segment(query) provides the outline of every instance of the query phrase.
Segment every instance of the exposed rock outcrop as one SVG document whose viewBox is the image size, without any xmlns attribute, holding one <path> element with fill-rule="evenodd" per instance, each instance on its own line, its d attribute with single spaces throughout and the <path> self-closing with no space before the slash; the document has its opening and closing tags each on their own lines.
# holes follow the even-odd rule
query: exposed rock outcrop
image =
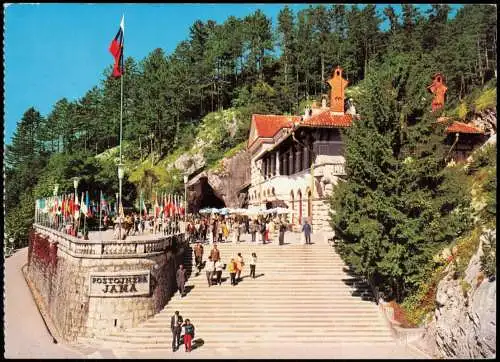
<svg viewBox="0 0 500 362">
<path fill-rule="evenodd" d="M 496 280 L 491 281 L 483 277 L 480 267 L 480 258 L 483 253 L 482 246 L 487 239 L 484 233 L 480 239 L 480 244 L 477 252 L 471 259 L 466 270 L 464 280 L 453 279 L 454 272 L 450 263 L 447 276 L 439 283 L 436 295 L 436 310 L 432 321 L 425 327 L 425 331 L 419 344 L 425 349 L 436 357 L 457 358 L 494 358 L 496 354 Z M 496 238 L 496 230 L 489 233 Z"/>
<path fill-rule="evenodd" d="M 471 122 L 473 125 L 483 130 L 487 134 L 491 135 L 496 134 L 497 126 L 497 122 L 496 109 L 487 109 L 475 114 Z"/>
<path fill-rule="evenodd" d="M 194 206 L 195 211 L 206 205 L 202 205 L 202 188 L 198 186 L 202 182 L 202 179 L 206 179 L 214 194 L 224 202 L 225 206 L 235 208 L 243 206 L 245 199 L 240 193 L 241 189 L 250 182 L 250 155 L 246 150 L 242 150 L 232 157 L 222 159 L 218 167 L 214 169 L 204 171 L 192 179 L 188 184 L 189 189 L 191 190 L 189 203 Z"/>
<path fill-rule="evenodd" d="M 174 167 L 180 170 L 182 174 L 188 174 L 188 175 L 192 174 L 206 165 L 206 162 L 201 151 L 191 155 L 187 153 L 182 154 L 180 157 L 175 160 L 173 164 L 169 165 L 169 169 Z"/>
</svg>

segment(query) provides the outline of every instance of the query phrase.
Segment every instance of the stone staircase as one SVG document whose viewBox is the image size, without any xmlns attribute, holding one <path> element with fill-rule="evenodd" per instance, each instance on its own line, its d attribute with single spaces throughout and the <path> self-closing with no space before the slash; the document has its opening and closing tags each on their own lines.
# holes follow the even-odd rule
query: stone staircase
<svg viewBox="0 0 500 362">
<path fill-rule="evenodd" d="M 335 349 L 338 344 L 380 344 L 395 343 L 391 330 L 373 300 L 368 286 L 350 272 L 333 248 L 326 243 L 318 241 L 312 245 L 302 245 L 297 239 L 281 247 L 275 242 L 264 245 L 247 241 L 239 243 L 224 243 L 218 244 L 224 264 L 241 252 L 246 264 L 242 274 L 243 280 L 236 286 L 231 286 L 228 271 L 223 271 L 223 284 L 208 287 L 204 269 L 199 276 L 193 271 L 186 285 L 190 290 L 183 299 L 177 293 L 161 312 L 139 326 L 98 339 L 80 338 L 79 342 L 113 350 L 129 356 L 139 353 L 156 353 L 161 356 L 174 355 L 178 357 L 180 352 L 173 353 L 171 349 L 172 335 L 170 329 L 170 319 L 175 310 L 179 310 L 182 317 L 190 319 L 196 328 L 195 340 L 202 341 L 204 346 L 193 351 L 193 358 L 200 352 L 217 357 L 227 350 L 252 350 L 279 345 L 308 348 L 315 343 Z M 255 279 L 248 277 L 251 252 L 256 252 L 258 259 Z M 208 256 L 212 245 L 205 245 L 204 261 Z M 186 256 L 186 263 L 194 259 Z"/>
</svg>

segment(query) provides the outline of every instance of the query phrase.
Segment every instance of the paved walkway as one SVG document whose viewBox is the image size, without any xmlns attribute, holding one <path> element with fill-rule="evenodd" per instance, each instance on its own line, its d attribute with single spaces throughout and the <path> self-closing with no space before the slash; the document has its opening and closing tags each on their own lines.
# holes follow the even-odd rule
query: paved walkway
<svg viewBox="0 0 500 362">
<path fill-rule="evenodd" d="M 28 248 L 23 248 L 10 257 L 5 259 L 4 270 L 4 334 L 5 338 L 4 353 L 4 358 L 81 358 L 83 355 L 60 344 L 54 344 L 51 336 L 47 330 L 42 318 L 34 301 L 30 290 L 24 278 L 21 268 L 27 263 Z"/>
</svg>

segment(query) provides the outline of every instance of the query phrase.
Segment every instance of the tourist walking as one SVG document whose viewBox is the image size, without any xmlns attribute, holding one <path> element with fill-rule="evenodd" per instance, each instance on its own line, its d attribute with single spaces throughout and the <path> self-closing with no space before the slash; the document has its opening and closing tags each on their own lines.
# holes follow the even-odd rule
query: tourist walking
<svg viewBox="0 0 500 362">
<path fill-rule="evenodd" d="M 257 259 L 256 253 L 254 252 L 253 252 L 251 257 L 250 266 L 250 275 L 254 280 L 255 278 L 255 274 Z"/>
<path fill-rule="evenodd" d="M 271 218 L 268 223 L 268 228 L 267 241 L 271 241 L 274 240 L 274 235 L 276 227 L 276 225 L 273 219 Z"/>
<path fill-rule="evenodd" d="M 222 222 L 219 220 L 218 219 L 216 224 L 217 226 L 218 242 L 222 242 L 223 240 L 223 231 Z"/>
<path fill-rule="evenodd" d="M 176 280 L 180 295 L 182 296 L 180 297 L 184 297 L 185 292 L 186 272 L 186 271 L 181 263 L 178 270 L 176 274 Z"/>
<path fill-rule="evenodd" d="M 270 223 L 269 221 L 265 221 L 265 241 L 268 242 L 270 241 L 269 235 L 270 227 Z"/>
<path fill-rule="evenodd" d="M 229 233 L 229 229 L 225 221 L 222 221 L 222 231 L 224 239 L 224 242 L 227 242 L 228 240 Z"/>
<path fill-rule="evenodd" d="M 214 262 L 220 260 L 220 252 L 218 248 L 217 249 L 217 244 L 214 244 L 212 249 L 210 253 L 210 256 Z"/>
<path fill-rule="evenodd" d="M 212 243 L 215 243 L 217 239 L 218 229 L 218 224 L 217 220 L 214 220 L 212 223 Z"/>
<path fill-rule="evenodd" d="M 221 261 L 222 260 L 218 260 L 215 262 L 214 263 L 216 275 L 216 283 L 219 285 L 221 285 L 221 281 L 222 271 L 224 267 Z"/>
<path fill-rule="evenodd" d="M 145 228 L 145 217 L 141 217 L 140 222 L 141 230 L 141 234 L 144 234 Z"/>
<path fill-rule="evenodd" d="M 134 235 L 139 234 L 140 223 L 140 219 L 137 214 L 134 214 Z"/>
<path fill-rule="evenodd" d="M 236 278 L 237 282 L 240 282 L 241 280 L 241 273 L 243 269 L 244 265 L 244 261 L 242 256 L 239 252 L 236 261 Z"/>
<path fill-rule="evenodd" d="M 195 333 L 195 329 L 193 324 L 191 324 L 190 319 L 186 319 L 184 323 L 184 339 L 185 351 L 187 352 L 191 352 L 192 348 L 192 340 L 194 339 Z"/>
<path fill-rule="evenodd" d="M 180 339 L 183 320 L 183 318 L 179 313 L 179 311 L 175 311 L 174 315 L 171 318 L 171 330 L 173 335 L 172 344 L 172 349 L 174 352 L 179 348 L 180 344 Z"/>
<path fill-rule="evenodd" d="M 231 285 L 236 285 L 236 278 L 235 280 L 237 268 L 236 263 L 234 258 L 232 258 L 228 266 L 228 271 L 230 275 L 231 281 Z"/>
<path fill-rule="evenodd" d="M 208 259 L 207 263 L 205 267 L 208 284 L 209 288 L 212 284 L 212 278 L 215 272 L 215 264 L 210 255 L 208 258 Z"/>
<path fill-rule="evenodd" d="M 241 228 L 239 220 L 234 223 L 234 228 L 233 228 L 236 240 L 236 242 L 240 243 Z"/>
<path fill-rule="evenodd" d="M 251 241 L 254 242 L 256 241 L 256 234 L 258 225 L 257 224 L 256 220 L 253 220 L 250 224 L 249 226 L 250 230 L 249 230 L 251 234 Z"/>
<path fill-rule="evenodd" d="M 311 226 L 308 222 L 308 220 L 306 219 L 303 225 L 302 230 L 304 232 L 305 240 L 305 244 L 311 244 L 311 241 L 310 236 L 312 231 Z"/>
<path fill-rule="evenodd" d="M 194 250 L 195 258 L 195 262 L 197 269 L 197 274 L 198 276 L 201 270 L 203 254 L 203 245 L 202 247 L 201 243 L 197 242 L 195 245 Z"/>
<path fill-rule="evenodd" d="M 279 227 L 279 245 L 283 245 L 284 243 L 284 236 L 287 228 L 286 223 L 282 220 L 280 220 Z"/>
<path fill-rule="evenodd" d="M 201 228 L 201 224 L 200 220 L 196 220 L 195 223 L 194 227 L 195 229 L 195 236 L 196 240 L 199 240 L 201 236 L 200 230 Z"/>
<path fill-rule="evenodd" d="M 266 242 L 266 224 L 264 220 L 261 220 L 260 228 L 260 232 L 262 237 L 262 244 L 265 244 Z"/>
</svg>

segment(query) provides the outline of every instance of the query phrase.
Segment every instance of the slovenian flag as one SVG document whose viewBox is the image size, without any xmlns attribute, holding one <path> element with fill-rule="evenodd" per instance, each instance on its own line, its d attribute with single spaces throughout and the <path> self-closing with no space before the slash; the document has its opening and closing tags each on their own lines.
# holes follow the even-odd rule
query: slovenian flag
<svg viewBox="0 0 500 362">
<path fill-rule="evenodd" d="M 123 75 L 124 71 L 123 53 L 124 41 L 123 43 L 124 33 L 124 17 L 123 15 L 120 23 L 120 27 L 114 39 L 113 39 L 109 48 L 110 52 L 114 58 L 114 62 L 113 71 L 112 75 L 117 78 Z"/>
</svg>

